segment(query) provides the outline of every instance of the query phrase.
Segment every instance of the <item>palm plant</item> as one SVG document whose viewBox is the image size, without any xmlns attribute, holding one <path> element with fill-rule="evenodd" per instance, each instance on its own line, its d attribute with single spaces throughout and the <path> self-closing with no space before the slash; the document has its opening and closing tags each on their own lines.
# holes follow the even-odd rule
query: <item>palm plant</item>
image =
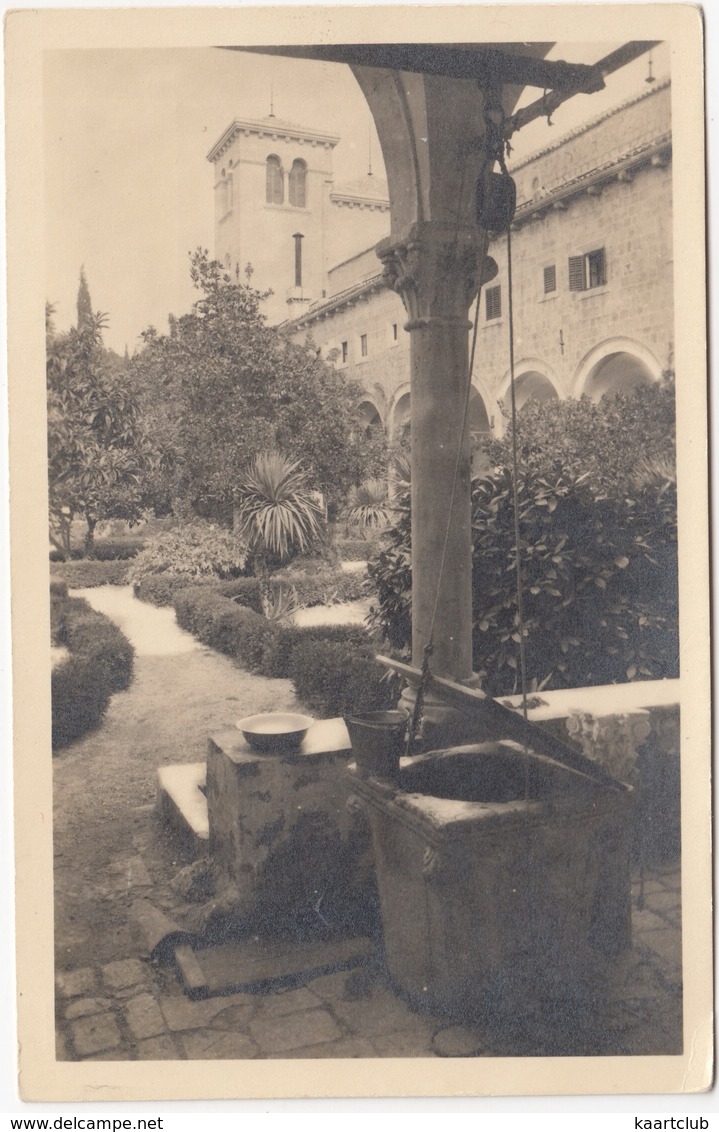
<svg viewBox="0 0 719 1132">
<path fill-rule="evenodd" d="M 353 489 L 350 497 L 347 518 L 349 523 L 357 524 L 362 530 L 387 526 L 389 522 L 390 513 L 386 482 L 379 479 L 369 479 Z"/>
<path fill-rule="evenodd" d="M 308 478 L 297 462 L 276 451 L 267 451 L 259 454 L 250 464 L 239 481 L 236 491 L 236 515 L 241 533 L 251 550 L 265 562 L 268 555 L 284 561 L 295 551 L 304 551 L 321 535 L 323 516 L 322 508 L 310 486 Z"/>
</svg>

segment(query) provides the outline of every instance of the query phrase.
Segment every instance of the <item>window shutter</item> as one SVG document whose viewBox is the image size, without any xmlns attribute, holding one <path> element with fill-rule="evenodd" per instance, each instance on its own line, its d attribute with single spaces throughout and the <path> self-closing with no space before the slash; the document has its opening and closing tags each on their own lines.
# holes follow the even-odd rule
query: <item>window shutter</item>
<svg viewBox="0 0 719 1132">
<path fill-rule="evenodd" d="M 495 319 L 501 317 L 501 285 L 486 289 L 486 320 Z"/>
<path fill-rule="evenodd" d="M 606 268 L 605 249 L 601 248 L 592 252 L 587 255 L 589 279 L 588 286 L 593 287 L 604 286 L 606 282 Z"/>
<path fill-rule="evenodd" d="M 552 265 L 544 268 L 544 294 L 556 291 L 556 265 Z"/>
<path fill-rule="evenodd" d="M 584 270 L 584 256 L 570 256 L 568 261 L 569 273 L 569 291 L 580 291 L 585 289 Z"/>
</svg>

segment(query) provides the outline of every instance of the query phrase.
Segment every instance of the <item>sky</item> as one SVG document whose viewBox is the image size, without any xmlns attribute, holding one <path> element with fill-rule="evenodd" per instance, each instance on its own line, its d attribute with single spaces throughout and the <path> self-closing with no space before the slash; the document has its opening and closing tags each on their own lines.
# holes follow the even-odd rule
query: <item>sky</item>
<svg viewBox="0 0 719 1132">
<path fill-rule="evenodd" d="M 46 297 L 55 307 L 55 324 L 62 331 L 74 323 L 79 270 L 84 266 L 94 309 L 105 311 L 110 319 L 104 342 L 120 353 L 138 348 L 140 332 L 150 324 L 166 332 L 168 313 L 186 313 L 196 297 L 189 278 L 189 253 L 199 245 L 213 251 L 214 233 L 213 170 L 205 155 L 234 117 L 261 118 L 269 114 L 271 91 L 276 117 L 337 134 L 342 138 L 334 153 L 335 184 L 341 184 L 366 174 L 371 154 L 373 173 L 383 175 L 380 146 L 365 100 L 348 67 L 208 48 L 49 51 L 45 58 L 43 163 L 46 200 Z M 551 127 L 542 118 L 513 137 L 514 160 L 558 139 L 567 130 L 648 89 L 646 55 L 607 79 L 605 92 L 574 98 L 553 114 Z M 554 48 L 549 57 L 591 63 L 620 44 L 562 44 Z M 653 52 L 653 72 L 659 81 L 670 74 L 669 49 L 664 45 Z M 532 101 L 540 92 L 530 90 L 523 101 Z"/>
</svg>

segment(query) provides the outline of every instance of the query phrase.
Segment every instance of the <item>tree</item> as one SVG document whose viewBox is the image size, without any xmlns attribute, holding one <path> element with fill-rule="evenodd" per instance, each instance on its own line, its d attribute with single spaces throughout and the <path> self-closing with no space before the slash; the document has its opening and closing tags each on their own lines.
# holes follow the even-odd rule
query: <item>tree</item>
<svg viewBox="0 0 719 1132">
<path fill-rule="evenodd" d="M 187 497 L 198 512 L 228 518 L 232 513 L 240 479 L 249 460 L 261 452 L 276 449 L 302 465 L 311 479 L 311 486 L 323 492 L 330 507 L 340 502 L 350 486 L 376 471 L 358 409 L 363 394 L 360 386 L 322 360 L 311 341 L 297 346 L 268 324 L 260 306 L 267 296 L 232 277 L 203 250 L 191 256 L 191 277 L 201 295 L 190 314 L 172 320 L 169 336 L 150 329 L 143 334 L 144 347 L 130 365 L 144 410 L 175 448 L 175 462 L 171 487 L 177 497 Z"/>
<path fill-rule="evenodd" d="M 87 281 L 83 264 L 80 273 L 80 277 L 77 298 L 77 330 L 90 330 L 93 326 L 94 315 Z"/>
<path fill-rule="evenodd" d="M 159 459 L 159 455 L 140 425 L 138 403 L 131 390 L 121 378 L 113 358 L 109 359 L 102 346 L 103 314 L 83 316 L 82 324 L 60 337 L 52 335 L 49 340 L 47 359 L 49 490 L 51 541 L 68 557 L 70 553 L 70 525 L 74 516 L 81 516 L 87 524 L 85 552 L 92 556 L 95 528 L 98 521 L 107 518 L 122 518 L 132 523 L 139 520 L 148 502 L 145 478 Z"/>
<path fill-rule="evenodd" d="M 236 511 L 240 533 L 247 543 L 249 550 L 258 556 L 262 565 L 266 566 L 267 558 L 273 556 L 281 562 L 289 558 L 292 552 L 306 550 L 320 537 L 323 517 L 321 509 L 299 464 L 274 451 L 260 453 L 251 463 L 238 482 L 236 496 L 237 502 Z"/>
</svg>

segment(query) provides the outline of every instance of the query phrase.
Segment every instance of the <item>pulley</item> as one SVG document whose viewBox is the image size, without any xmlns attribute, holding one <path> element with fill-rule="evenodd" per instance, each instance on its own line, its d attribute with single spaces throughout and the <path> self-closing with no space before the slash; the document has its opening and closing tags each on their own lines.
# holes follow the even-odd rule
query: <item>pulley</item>
<svg viewBox="0 0 719 1132">
<path fill-rule="evenodd" d="M 516 186 L 514 180 L 507 171 L 493 172 L 484 175 L 478 180 L 476 198 L 476 214 L 478 226 L 488 231 L 505 231 L 509 226 L 514 216 L 516 208 Z"/>
</svg>

